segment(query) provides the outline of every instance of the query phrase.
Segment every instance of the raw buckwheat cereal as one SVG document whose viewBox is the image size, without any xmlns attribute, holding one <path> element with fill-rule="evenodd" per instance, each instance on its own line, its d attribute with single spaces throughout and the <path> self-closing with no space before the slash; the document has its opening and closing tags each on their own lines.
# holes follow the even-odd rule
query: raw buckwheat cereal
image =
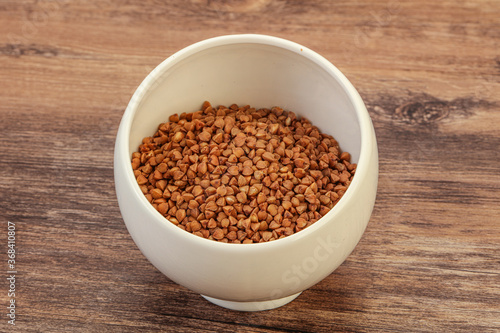
<svg viewBox="0 0 500 333">
<path fill-rule="evenodd" d="M 340 200 L 351 182 L 356 170 L 356 164 L 350 163 L 350 154 L 341 151 L 337 142 L 332 136 L 322 133 L 305 118 L 299 118 L 292 112 L 276 107 L 269 109 L 258 109 L 237 105 L 212 107 L 209 102 L 204 102 L 200 111 L 170 116 L 169 121 L 159 125 L 157 132 L 151 137 L 144 138 L 138 152 L 132 153 L 132 166 L 137 182 L 148 201 L 169 221 L 182 229 L 204 238 L 228 243 L 254 243 L 271 241 L 291 235 L 306 228 L 320 219 Z"/>
</svg>

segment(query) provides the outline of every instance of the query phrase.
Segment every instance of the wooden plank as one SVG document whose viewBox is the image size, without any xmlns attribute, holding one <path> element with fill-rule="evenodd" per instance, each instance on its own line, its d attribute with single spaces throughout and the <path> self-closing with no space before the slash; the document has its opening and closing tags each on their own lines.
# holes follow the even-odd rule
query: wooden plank
<svg viewBox="0 0 500 333">
<path fill-rule="evenodd" d="M 500 145 L 500 41 L 499 2 L 495 0 L 467 1 L 318 1 L 134 1 L 21 1 L 4 1 L 0 5 L 0 224 L 5 232 L 8 220 L 16 223 L 18 273 L 16 283 L 16 329 L 20 332 L 112 332 L 116 331 L 227 332 L 491 332 L 500 330 L 500 169 L 498 149 Z M 218 35 L 249 32 L 269 34 L 299 42 L 315 50 L 339 67 L 359 90 L 372 117 L 378 138 L 380 158 L 380 180 L 376 206 L 369 227 L 354 252 L 338 270 L 283 308 L 257 313 L 240 313 L 219 308 L 162 275 L 142 255 L 129 236 L 121 218 L 115 197 L 112 166 L 114 141 L 120 118 L 133 92 L 148 72 L 172 53 L 192 43 Z M 5 306 L 9 300 L 5 286 L 0 289 L 0 303 Z M 0 331 L 10 330 L 3 308 Z M 7 263 L 6 250 L 1 250 L 0 261 Z M 6 248 L 5 233 L 0 242 Z"/>
</svg>

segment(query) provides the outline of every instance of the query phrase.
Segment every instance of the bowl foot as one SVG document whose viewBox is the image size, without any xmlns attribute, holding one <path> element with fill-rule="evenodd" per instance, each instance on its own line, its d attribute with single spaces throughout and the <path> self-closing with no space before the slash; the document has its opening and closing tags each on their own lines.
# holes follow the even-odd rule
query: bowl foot
<svg viewBox="0 0 500 333">
<path fill-rule="evenodd" d="M 240 311 L 259 311 L 268 310 L 280 307 L 290 302 L 300 295 L 300 291 L 299 293 L 288 296 L 283 298 L 265 301 L 245 302 L 240 302 L 223 300 L 201 295 L 203 297 L 210 302 L 217 305 L 228 309 Z"/>
</svg>

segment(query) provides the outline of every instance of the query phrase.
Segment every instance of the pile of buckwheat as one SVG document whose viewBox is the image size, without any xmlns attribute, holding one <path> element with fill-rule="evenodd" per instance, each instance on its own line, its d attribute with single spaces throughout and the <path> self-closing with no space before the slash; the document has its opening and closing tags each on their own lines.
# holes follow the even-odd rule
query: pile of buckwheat
<svg viewBox="0 0 500 333">
<path fill-rule="evenodd" d="M 132 165 L 137 182 L 149 202 L 172 223 L 187 231 L 204 238 L 228 243 L 254 243 L 271 241 L 291 235 L 306 228 L 324 216 L 341 198 L 352 180 L 357 165 L 350 162 L 350 153 L 341 152 L 337 142 L 332 136 L 322 133 L 305 118 L 299 118 L 293 113 L 278 107 L 257 110 L 248 106 L 239 107 L 235 104 L 213 108 L 209 102 L 204 102 L 201 111 L 171 115 L 168 122 L 160 124 L 154 136 L 144 138 L 138 152 L 132 154 Z"/>
</svg>

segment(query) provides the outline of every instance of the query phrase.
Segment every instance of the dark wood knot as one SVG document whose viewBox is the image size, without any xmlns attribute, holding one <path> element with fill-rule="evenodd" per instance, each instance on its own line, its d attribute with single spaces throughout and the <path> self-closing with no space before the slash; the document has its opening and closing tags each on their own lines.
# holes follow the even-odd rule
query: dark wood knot
<svg viewBox="0 0 500 333">
<path fill-rule="evenodd" d="M 0 54 L 9 56 L 14 57 L 18 57 L 26 55 L 31 55 L 49 57 L 54 57 L 58 55 L 59 51 L 55 48 L 49 46 L 32 44 L 28 45 L 20 44 L 8 44 L 0 46 Z"/>
<path fill-rule="evenodd" d="M 438 101 L 429 101 L 427 102 L 413 102 L 402 105 L 396 108 L 395 113 L 395 117 L 402 121 L 413 124 L 429 124 L 437 122 L 445 118 L 449 115 L 449 106 L 446 102 Z"/>
</svg>

